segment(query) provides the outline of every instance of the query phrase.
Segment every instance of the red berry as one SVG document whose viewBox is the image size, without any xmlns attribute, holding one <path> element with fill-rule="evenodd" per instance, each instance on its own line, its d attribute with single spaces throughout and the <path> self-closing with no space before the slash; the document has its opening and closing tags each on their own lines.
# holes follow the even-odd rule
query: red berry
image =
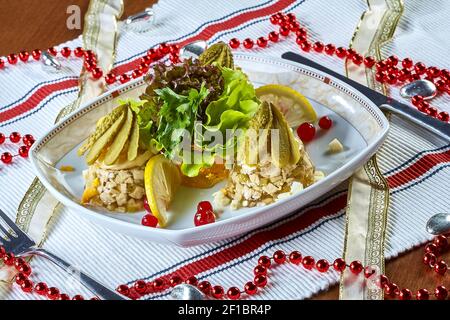
<svg viewBox="0 0 450 320">
<path fill-rule="evenodd" d="M 339 272 L 343 272 L 344 271 L 346 267 L 346 263 L 345 262 L 342 258 L 339 258 L 334 261 L 333 266 L 334 269 Z"/>
<path fill-rule="evenodd" d="M 266 286 L 267 284 L 267 277 L 264 275 L 257 275 L 256 277 L 255 275 L 254 281 L 253 281 L 256 286 L 261 288 Z"/>
<path fill-rule="evenodd" d="M 302 257 L 301 253 L 297 251 L 294 251 L 290 253 L 289 257 L 289 261 L 294 264 L 297 265 L 299 265 L 302 261 Z"/>
<path fill-rule="evenodd" d="M 254 41 L 252 39 L 248 38 L 247 38 L 243 41 L 243 45 L 246 49 L 250 49 L 253 48 L 254 44 Z"/>
<path fill-rule="evenodd" d="M 257 40 L 257 45 L 262 48 L 265 48 L 267 46 L 268 42 L 268 40 L 267 39 L 263 37 L 259 37 Z"/>
<path fill-rule="evenodd" d="M 61 49 L 61 55 L 66 58 L 68 58 L 71 54 L 71 49 L 69 47 L 65 47 Z"/>
<path fill-rule="evenodd" d="M 308 270 L 310 270 L 314 267 L 315 261 L 313 257 L 311 256 L 307 256 L 303 258 L 302 263 L 303 267 Z"/>
<path fill-rule="evenodd" d="M 154 216 L 150 214 L 146 214 L 142 219 L 141 224 L 142 222 L 142 225 L 147 227 L 151 227 L 155 228 L 156 227 L 158 223 L 158 219 Z"/>
<path fill-rule="evenodd" d="M 277 32 L 273 31 L 269 33 L 268 37 L 270 41 L 274 42 L 278 42 L 279 38 L 279 34 Z"/>
<path fill-rule="evenodd" d="M 200 226 L 212 223 L 216 222 L 215 221 L 215 216 L 213 211 L 207 211 L 205 212 L 197 212 L 194 216 L 194 222 L 195 226 Z"/>
<path fill-rule="evenodd" d="M 354 274 L 358 274 L 363 270 L 363 266 L 361 262 L 359 261 L 353 261 L 350 265 L 349 267 L 350 271 Z"/>
<path fill-rule="evenodd" d="M 232 38 L 229 42 L 229 46 L 234 49 L 237 49 L 240 45 L 240 41 L 236 38 Z"/>
<path fill-rule="evenodd" d="M 305 122 L 306 123 L 301 124 L 297 129 L 297 133 L 300 139 L 304 142 L 308 142 L 312 140 L 313 140 L 314 136 L 315 136 L 316 130 L 313 124 Z"/>
<path fill-rule="evenodd" d="M 257 293 L 257 286 L 252 282 L 247 282 L 244 287 L 244 291 L 249 295 L 253 295 Z"/>
<path fill-rule="evenodd" d="M 327 260 L 323 259 L 317 261 L 316 266 L 317 270 L 322 273 L 327 272 L 329 268 L 329 262 Z"/>
<path fill-rule="evenodd" d="M 203 281 L 199 283 L 197 287 L 201 291 L 205 294 L 207 295 L 209 294 L 211 290 L 211 286 L 210 282 L 206 281 Z"/>
<path fill-rule="evenodd" d="M 267 268 L 269 268 L 271 265 L 271 261 L 269 257 L 267 256 L 261 256 L 258 260 L 258 264 L 263 266 Z"/>
<path fill-rule="evenodd" d="M 143 206 L 146 211 L 151 214 L 152 213 L 149 205 L 148 200 L 146 196 L 144 196 L 143 202 Z"/>
<path fill-rule="evenodd" d="M 222 299 L 224 295 L 224 290 L 222 286 L 217 286 L 212 287 L 211 292 L 211 296 L 216 299 Z"/>
<path fill-rule="evenodd" d="M 46 292 L 47 297 L 51 300 L 58 300 L 60 296 L 60 292 L 58 288 L 54 287 L 50 287 L 52 288 L 48 288 L 47 293 Z"/>
<path fill-rule="evenodd" d="M 12 132 L 9 137 L 10 141 L 14 143 L 18 143 L 21 139 L 21 137 L 20 133 L 16 132 Z"/>
<path fill-rule="evenodd" d="M 227 292 L 227 297 L 232 300 L 236 300 L 240 298 L 240 292 L 239 288 L 235 287 L 231 287 Z"/>
<path fill-rule="evenodd" d="M 4 164 L 8 164 L 12 162 L 12 158 L 13 158 L 12 154 L 8 152 L 4 152 L 1 156 L 1 160 Z"/>
<path fill-rule="evenodd" d="M 40 282 L 36 284 L 34 289 L 37 294 L 42 295 L 46 295 L 48 287 L 47 286 L 44 282 Z"/>
<path fill-rule="evenodd" d="M 198 203 L 197 208 L 197 212 L 203 213 L 204 212 L 213 211 L 213 207 L 211 203 L 208 201 L 202 201 Z"/>
<path fill-rule="evenodd" d="M 285 262 L 286 261 L 286 257 L 285 253 L 281 250 L 277 250 L 273 255 L 273 257 L 274 261 L 278 264 L 281 264 Z"/>
<path fill-rule="evenodd" d="M 333 123 L 331 119 L 327 116 L 322 116 L 324 117 L 321 117 L 318 124 L 319 124 L 319 127 L 325 130 L 326 130 L 330 129 Z"/>
</svg>

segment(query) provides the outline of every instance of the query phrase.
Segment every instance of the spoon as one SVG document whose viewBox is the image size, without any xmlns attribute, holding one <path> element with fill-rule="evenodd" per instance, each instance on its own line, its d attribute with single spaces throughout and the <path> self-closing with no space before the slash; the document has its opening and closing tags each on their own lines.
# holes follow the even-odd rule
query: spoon
<svg viewBox="0 0 450 320">
<path fill-rule="evenodd" d="M 57 71 L 61 70 L 62 67 L 60 62 L 53 56 L 47 52 L 43 51 L 41 56 L 41 60 L 43 64 L 43 67 L 45 71 Z"/>
<path fill-rule="evenodd" d="M 205 51 L 207 47 L 207 43 L 202 40 L 201 40 L 189 43 L 181 48 L 180 47 L 179 54 L 180 58 L 184 59 L 191 58 L 196 58 L 200 55 Z"/>
<path fill-rule="evenodd" d="M 428 221 L 426 227 L 427 232 L 434 235 L 444 234 L 450 232 L 450 214 L 448 213 L 440 213 L 431 217 Z"/>
<path fill-rule="evenodd" d="M 418 95 L 422 96 L 425 100 L 434 98 L 437 94 L 437 90 L 436 85 L 432 82 L 428 80 L 416 80 L 401 87 L 400 92 L 401 96 L 406 99 L 410 99 L 415 96 Z"/>
<path fill-rule="evenodd" d="M 171 297 L 175 300 L 205 300 L 205 295 L 197 288 L 191 285 L 187 284 L 181 284 L 176 286 L 175 286 L 173 290 L 170 293 Z"/>
</svg>

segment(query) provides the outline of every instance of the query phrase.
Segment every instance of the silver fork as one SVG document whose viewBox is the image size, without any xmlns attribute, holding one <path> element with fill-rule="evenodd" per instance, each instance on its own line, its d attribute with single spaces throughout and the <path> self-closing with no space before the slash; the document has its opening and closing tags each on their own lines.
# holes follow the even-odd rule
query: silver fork
<svg viewBox="0 0 450 320">
<path fill-rule="evenodd" d="M 26 256 L 35 255 L 43 257 L 51 261 L 67 272 L 71 268 L 70 264 L 48 251 L 37 247 L 34 241 L 25 233 L 0 209 L 0 216 L 3 220 L 0 219 L 0 244 L 4 247 L 6 251 L 12 253 L 16 256 Z M 84 273 L 80 271 L 79 274 L 81 283 L 98 297 L 107 300 L 127 300 L 127 298 L 116 293 Z"/>
</svg>

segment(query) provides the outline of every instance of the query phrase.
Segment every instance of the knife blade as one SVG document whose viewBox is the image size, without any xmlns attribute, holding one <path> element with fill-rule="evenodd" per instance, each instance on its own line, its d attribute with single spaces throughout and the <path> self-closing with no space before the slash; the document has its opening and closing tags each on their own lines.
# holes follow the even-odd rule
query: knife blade
<svg viewBox="0 0 450 320">
<path fill-rule="evenodd" d="M 448 144 L 450 141 L 450 124 L 429 116 L 408 105 L 386 96 L 355 81 L 349 78 L 315 62 L 303 56 L 293 52 L 287 52 L 280 56 L 284 59 L 308 66 L 328 74 L 348 84 L 363 94 L 381 109 L 395 113 L 422 127 L 444 139 Z"/>
</svg>

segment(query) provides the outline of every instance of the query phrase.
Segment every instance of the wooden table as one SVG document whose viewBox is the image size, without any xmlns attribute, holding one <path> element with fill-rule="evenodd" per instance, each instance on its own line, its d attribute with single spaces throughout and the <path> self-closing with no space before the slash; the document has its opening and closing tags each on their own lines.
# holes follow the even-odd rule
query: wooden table
<svg viewBox="0 0 450 320">
<path fill-rule="evenodd" d="M 80 35 L 82 30 L 69 30 L 66 26 L 67 15 L 66 10 L 69 5 L 79 5 L 82 12 L 82 20 L 89 4 L 89 0 L 41 0 L 37 1 L 25 0 L 9 1 L 7 5 L 3 5 L 0 12 L 0 57 L 13 52 L 18 52 L 24 49 L 31 51 L 35 48 L 47 48 L 72 39 Z M 413 250 L 387 263 L 386 268 L 387 275 L 402 288 L 407 287 L 413 290 L 424 287 L 430 290 L 441 283 L 441 278 L 422 264 L 423 247 Z M 124 17 L 141 11 L 157 0 L 135 0 L 126 2 Z M 338 287 L 336 286 L 325 292 L 318 294 L 314 299 L 338 299 Z M 445 285 L 450 288 L 450 281 L 446 281 Z"/>
</svg>

